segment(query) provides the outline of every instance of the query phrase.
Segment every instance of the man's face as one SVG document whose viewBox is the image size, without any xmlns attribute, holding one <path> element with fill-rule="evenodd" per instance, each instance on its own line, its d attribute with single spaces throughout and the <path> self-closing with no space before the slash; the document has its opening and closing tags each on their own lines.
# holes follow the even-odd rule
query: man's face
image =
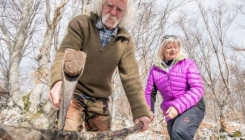
<svg viewBox="0 0 245 140">
<path fill-rule="evenodd" d="M 116 27 L 124 15 L 127 7 L 126 8 L 127 4 L 127 0 L 105 0 L 105 1 L 102 8 L 102 21 L 105 27 L 109 30 L 110 30 Z"/>
</svg>

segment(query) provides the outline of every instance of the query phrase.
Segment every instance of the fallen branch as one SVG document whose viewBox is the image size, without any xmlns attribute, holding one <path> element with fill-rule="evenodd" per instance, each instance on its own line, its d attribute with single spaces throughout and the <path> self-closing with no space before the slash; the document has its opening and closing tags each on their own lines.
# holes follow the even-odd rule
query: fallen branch
<svg viewBox="0 0 245 140">
<path fill-rule="evenodd" d="M 143 123 L 139 122 L 138 124 L 132 127 L 121 129 L 123 130 L 112 131 L 92 132 L 81 132 L 69 131 L 65 131 L 50 129 L 40 129 L 28 127 L 18 127 L 6 125 L 0 125 L 0 140 L 89 140 L 103 140 L 115 138 L 124 138 L 129 135 L 137 132 L 143 127 Z"/>
</svg>

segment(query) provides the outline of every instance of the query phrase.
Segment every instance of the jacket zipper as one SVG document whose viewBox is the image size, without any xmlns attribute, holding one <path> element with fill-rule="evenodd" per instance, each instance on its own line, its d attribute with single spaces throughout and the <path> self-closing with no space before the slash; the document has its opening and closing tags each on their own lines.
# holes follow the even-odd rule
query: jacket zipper
<svg viewBox="0 0 245 140">
<path fill-rule="evenodd" d="M 161 70 L 166 73 L 167 73 L 168 78 L 168 82 L 169 88 L 168 86 L 171 96 L 173 96 L 172 91 L 170 87 L 171 87 L 170 80 L 170 74 L 169 76 L 170 72 L 175 65 L 176 67 L 176 64 L 180 62 L 181 61 L 183 61 L 181 60 L 177 62 L 169 69 L 169 71 L 168 72 L 163 69 L 159 68 L 160 67 L 154 66 L 158 69 Z"/>
</svg>

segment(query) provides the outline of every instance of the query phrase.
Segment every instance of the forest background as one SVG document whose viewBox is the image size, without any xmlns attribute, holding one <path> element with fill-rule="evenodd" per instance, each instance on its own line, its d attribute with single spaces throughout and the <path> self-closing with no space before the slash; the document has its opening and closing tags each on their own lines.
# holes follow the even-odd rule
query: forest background
<svg viewBox="0 0 245 140">
<path fill-rule="evenodd" d="M 245 43 L 244 39 L 245 27 L 245 0 L 214 0 L 216 1 L 204 0 L 135 0 L 136 14 L 135 20 L 131 25 L 127 27 L 133 38 L 136 49 L 136 55 L 140 68 L 140 72 L 143 84 L 145 86 L 148 73 L 154 61 L 156 51 L 161 42 L 164 35 L 169 34 L 177 35 L 183 42 L 185 51 L 191 59 L 195 60 L 201 73 L 205 87 L 205 91 L 204 95 L 207 109 L 205 118 L 202 125 L 210 125 L 214 126 L 214 131 L 218 132 L 227 131 L 229 122 L 245 124 L 245 67 L 244 63 L 245 51 Z M 81 14 L 89 14 L 89 4 L 90 0 L 44 0 L 0 0 L 0 123 L 5 124 L 24 126 L 34 126 L 40 128 L 52 128 L 56 115 L 56 111 L 47 100 L 46 95 L 49 91 L 50 68 L 55 54 L 59 46 L 66 31 L 67 24 L 72 17 Z M 131 113 L 129 105 L 116 70 L 113 77 L 112 82 L 114 93 L 111 99 L 112 129 L 116 130 L 133 125 Z M 156 102 L 155 119 L 151 125 L 150 130 L 157 137 L 166 137 L 166 124 L 159 106 L 162 100 L 159 95 Z M 139 137 L 149 138 L 146 132 Z"/>
</svg>

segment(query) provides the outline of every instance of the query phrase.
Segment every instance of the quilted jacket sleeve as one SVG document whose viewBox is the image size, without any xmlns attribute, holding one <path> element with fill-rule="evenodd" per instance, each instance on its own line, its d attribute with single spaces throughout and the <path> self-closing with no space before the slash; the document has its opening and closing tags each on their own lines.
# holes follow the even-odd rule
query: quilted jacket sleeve
<svg viewBox="0 0 245 140">
<path fill-rule="evenodd" d="M 183 112 L 196 105 L 199 100 L 200 100 L 203 95 L 204 89 L 203 85 L 202 78 L 196 65 L 194 61 L 192 60 L 186 60 L 190 62 L 186 63 L 188 64 L 186 68 L 187 68 L 186 75 L 188 87 L 188 89 L 185 93 L 174 100 L 171 104 L 177 109 L 179 114 L 182 114 Z"/>
</svg>

